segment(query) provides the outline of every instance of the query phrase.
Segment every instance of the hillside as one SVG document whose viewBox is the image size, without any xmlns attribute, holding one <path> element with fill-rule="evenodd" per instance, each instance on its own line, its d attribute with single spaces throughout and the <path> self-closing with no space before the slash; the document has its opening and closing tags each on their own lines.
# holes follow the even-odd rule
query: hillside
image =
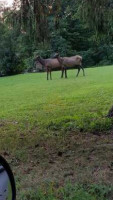
<svg viewBox="0 0 113 200">
<path fill-rule="evenodd" d="M 34 188 L 42 183 L 53 182 L 62 186 L 69 180 L 73 183 L 99 183 L 112 185 L 113 181 L 113 145 L 112 120 L 106 118 L 105 116 L 113 103 L 113 66 L 105 66 L 107 67 L 90 68 L 86 70 L 86 77 L 83 77 L 81 72 L 79 77 L 75 78 L 76 73 L 75 70 L 68 70 L 68 79 L 60 79 L 60 72 L 53 72 L 53 81 L 46 81 L 46 73 L 36 74 L 25 74 L 1 78 L 0 79 L 0 151 L 9 161 L 14 170 L 17 181 L 18 190 L 22 187 L 23 189 Z"/>
</svg>

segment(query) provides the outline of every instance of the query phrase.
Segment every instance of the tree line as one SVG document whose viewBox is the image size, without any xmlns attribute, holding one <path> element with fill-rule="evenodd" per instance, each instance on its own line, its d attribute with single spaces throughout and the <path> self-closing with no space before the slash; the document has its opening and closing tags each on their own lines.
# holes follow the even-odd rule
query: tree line
<svg viewBox="0 0 113 200">
<path fill-rule="evenodd" d="M 0 11 L 0 75 L 11 75 L 20 73 L 24 71 L 33 67 L 33 60 L 34 56 L 38 54 L 44 58 L 47 58 L 52 56 L 54 52 L 58 52 L 62 56 L 70 56 L 78 54 L 83 57 L 83 61 L 84 67 L 98 66 L 112 64 L 113 62 L 113 4 L 113 0 L 46 0 L 14 0 L 13 7 L 9 8 L 2 5 Z"/>
</svg>

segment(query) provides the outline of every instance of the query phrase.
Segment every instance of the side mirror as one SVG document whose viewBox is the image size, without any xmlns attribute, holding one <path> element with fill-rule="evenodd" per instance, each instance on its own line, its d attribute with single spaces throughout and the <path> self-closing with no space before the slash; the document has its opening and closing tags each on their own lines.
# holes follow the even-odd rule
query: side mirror
<svg viewBox="0 0 113 200">
<path fill-rule="evenodd" d="M 16 188 L 15 183 L 14 176 L 10 167 L 6 160 L 1 156 L 0 157 L 0 200 L 16 200 Z"/>
</svg>

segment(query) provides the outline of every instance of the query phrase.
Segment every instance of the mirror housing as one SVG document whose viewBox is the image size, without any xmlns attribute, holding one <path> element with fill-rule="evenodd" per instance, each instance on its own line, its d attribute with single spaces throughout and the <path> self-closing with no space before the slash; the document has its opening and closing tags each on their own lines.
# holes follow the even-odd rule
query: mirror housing
<svg viewBox="0 0 113 200">
<path fill-rule="evenodd" d="M 0 185 L 4 184 L 6 181 L 6 179 L 10 182 L 11 190 L 12 193 L 11 198 L 10 200 L 16 200 L 16 187 L 13 173 L 7 161 L 1 156 L 0 157 L 0 167 L 1 165 L 0 169 L 0 173 L 1 177 L 2 177 L 0 181 Z M 5 200 L 4 198 L 3 200 Z"/>
</svg>

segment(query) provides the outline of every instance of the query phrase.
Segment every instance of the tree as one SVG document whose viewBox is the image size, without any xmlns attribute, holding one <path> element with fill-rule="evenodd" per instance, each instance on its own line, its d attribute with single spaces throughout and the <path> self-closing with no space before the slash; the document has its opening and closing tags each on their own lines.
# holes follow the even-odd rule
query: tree
<svg viewBox="0 0 113 200">
<path fill-rule="evenodd" d="M 51 54 L 57 51 L 63 56 L 69 56 L 79 54 L 83 56 L 84 65 L 87 66 L 110 64 L 113 62 L 113 49 L 112 45 L 113 41 L 113 26 L 112 21 L 113 0 L 91 0 L 66 0 L 15 0 L 12 8 L 2 9 L 2 15 L 0 21 L 0 46 L 1 52 L 0 59 L 1 71 L 7 74 L 12 74 L 19 73 L 24 70 L 26 65 L 31 68 L 33 58 L 35 54 L 39 54 L 46 58 L 51 56 Z"/>
<path fill-rule="evenodd" d="M 113 26 L 113 21 L 112 23 L 113 15 L 113 0 L 82 0 L 82 2 L 80 6 L 79 5 L 79 10 L 83 19 L 87 21 L 90 27 L 94 28 L 97 34 L 105 34 L 105 35 L 110 33 L 111 29 Z"/>
</svg>

